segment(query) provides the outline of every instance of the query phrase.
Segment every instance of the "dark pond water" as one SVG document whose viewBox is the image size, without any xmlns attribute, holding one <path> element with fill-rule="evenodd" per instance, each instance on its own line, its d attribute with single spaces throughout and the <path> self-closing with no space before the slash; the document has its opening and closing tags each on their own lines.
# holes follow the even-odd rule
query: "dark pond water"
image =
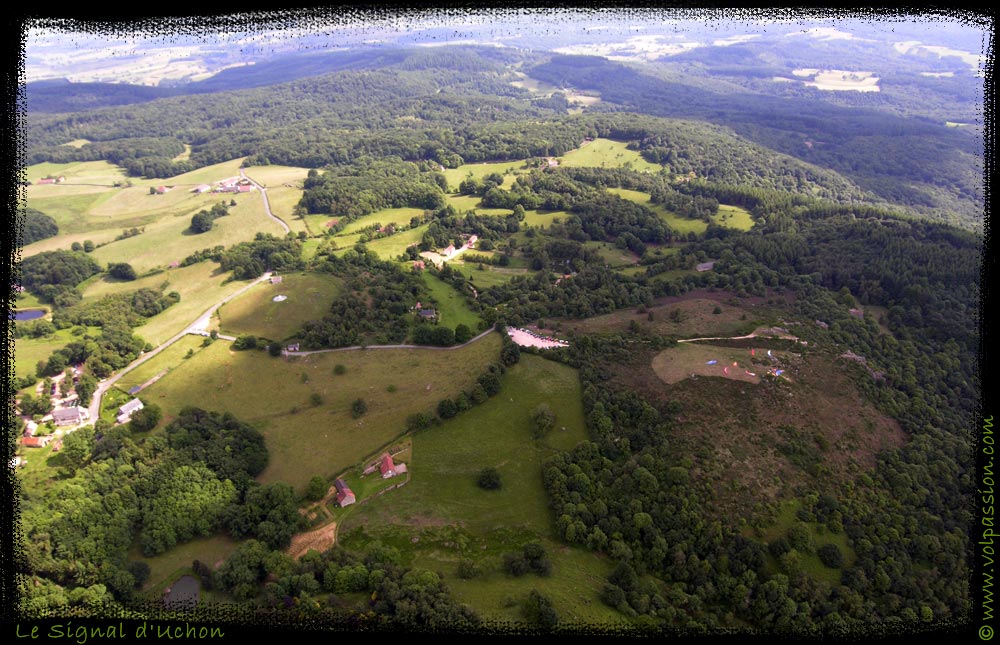
<svg viewBox="0 0 1000 645">
<path fill-rule="evenodd" d="M 11 312 L 13 320 L 21 321 L 32 320 L 40 318 L 46 314 L 46 310 L 36 309 L 29 309 L 15 312 Z"/>
<path fill-rule="evenodd" d="M 175 582 L 171 587 L 164 599 L 165 604 L 169 607 L 175 609 L 196 607 L 199 599 L 200 583 L 193 576 L 185 575 Z"/>
</svg>

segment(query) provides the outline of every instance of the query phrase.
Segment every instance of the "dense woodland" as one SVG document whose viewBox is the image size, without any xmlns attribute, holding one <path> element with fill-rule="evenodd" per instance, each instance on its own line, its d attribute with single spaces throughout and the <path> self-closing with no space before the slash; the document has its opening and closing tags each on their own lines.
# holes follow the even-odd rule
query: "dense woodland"
<svg viewBox="0 0 1000 645">
<path fill-rule="evenodd" d="M 342 280 L 343 289 L 322 318 L 306 322 L 298 335 L 305 349 L 409 342 L 445 346 L 466 341 L 479 330 L 418 322 L 413 306 L 431 301 L 425 282 L 410 266 L 419 255 L 476 234 L 483 242 L 467 262 L 525 267 L 524 273 L 479 290 L 451 266 L 426 269 L 456 290 L 487 329 L 650 308 L 660 299 L 702 288 L 743 298 L 790 294 L 781 311 L 813 355 L 836 357 L 848 351 L 865 359 L 848 370 L 853 388 L 903 429 L 903 446 L 879 453 L 874 469 L 840 477 L 823 469 L 818 449 L 790 438 L 783 444 L 787 461 L 801 470 L 796 525 L 769 542 L 747 532 L 774 519 L 776 507 L 748 500 L 742 519 L 719 513 L 706 464 L 712 453 L 675 431 L 689 412 L 670 390 L 655 396 L 622 376 L 648 366 L 651 353 L 673 346 L 677 339 L 636 324 L 625 330 L 571 337 L 570 347 L 542 354 L 579 369 L 589 440 L 548 458 L 541 474 L 558 540 L 600 553 L 615 563 L 600 598 L 637 624 L 696 631 L 745 628 L 832 634 L 882 621 L 893 625 L 959 619 L 969 604 L 969 505 L 973 484 L 968 424 L 982 395 L 978 371 L 981 233 L 982 193 L 974 168 L 982 153 L 974 139 L 902 110 L 905 97 L 816 99 L 810 91 L 758 92 L 754 80 L 776 72 L 743 48 L 733 47 L 708 70 L 741 92 L 713 92 L 705 79 L 683 82 L 606 59 L 467 48 L 335 57 L 337 71 L 254 89 L 225 90 L 226 76 L 213 89 L 165 97 L 119 89 L 98 104 L 130 103 L 61 115 L 54 110 L 81 105 L 82 94 L 61 103 L 41 91 L 52 113 L 31 113 L 27 163 L 107 159 L 136 176 L 161 177 L 247 155 L 247 164 L 286 164 L 310 167 L 296 214 L 328 214 L 341 220 L 306 261 L 300 237 L 258 234 L 253 241 L 197 251 L 181 263 L 213 262 L 235 279 L 253 278 L 268 270 L 321 272 Z M 281 551 L 304 525 L 292 487 L 255 481 L 270 459 L 261 433 L 230 414 L 187 408 L 156 434 L 144 421 L 114 428 L 102 422 L 69 435 L 58 465 L 66 478 L 57 495 L 22 490 L 29 570 L 39 584 L 25 590 L 27 610 L 35 611 L 134 600 L 149 567 L 129 556 L 131 547 L 152 556 L 197 537 L 223 533 L 242 542 L 220 568 L 192 563 L 203 584 L 232 598 L 285 611 L 345 617 L 359 597 L 369 620 L 407 629 L 480 627 L 480 617 L 454 601 L 439 573 L 409 567 L 399 550 L 375 543 L 366 554 L 335 548 L 293 560 Z M 177 294 L 146 288 L 83 302 L 77 285 L 104 269 L 85 252 L 51 251 L 27 257 L 20 267 L 24 287 L 55 308 L 52 322 L 30 323 L 18 332 L 33 337 L 74 325 L 101 326 L 99 337 L 83 336 L 42 362 L 26 386 L 80 362 L 97 378 L 114 373 L 145 349 L 131 329 L 178 301 Z M 339 250 L 333 242 L 345 223 L 379 210 L 406 206 L 424 210 L 408 226 L 427 226 L 420 241 L 399 258 L 381 258 L 362 244 Z M 664 171 L 586 167 L 538 168 L 539 158 L 563 154 L 595 136 L 622 141 Z M 409 431 L 427 431 L 496 394 L 521 351 L 505 336 L 501 357 L 467 392 L 407 421 Z M 558 97 L 546 100 L 509 84 L 512 62 L 554 86 L 600 91 L 603 103 L 572 116 Z M 509 190 L 498 173 L 449 187 L 441 170 L 485 160 L 527 160 Z M 713 223 L 721 203 L 747 208 L 755 225 L 747 232 Z M 545 554 L 529 547 L 505 560 L 508 571 L 545 571 Z M 524 610 L 536 626 L 555 621 L 551 599 L 535 593 Z M 25 240 L 59 234 L 51 218 L 28 209 Z M 479 207 L 511 211 L 491 216 L 446 205 L 449 191 L 479 197 Z M 812 545 L 806 523 L 847 539 L 854 559 L 834 545 Z M 704 233 L 679 233 L 655 209 L 708 224 Z M 629 252 L 637 259 L 633 271 L 609 266 L 598 245 Z M 839 576 L 833 583 L 809 575 L 801 561 L 814 553 Z M 544 228 L 525 225 L 525 211 L 565 211 Z M 883 321 L 849 315 L 856 304 L 886 308 Z M 608 187 L 649 192 L 650 205 L 621 198 Z M 936 95 L 917 105 L 937 114 L 944 99 Z M 221 210 L 206 213 L 192 229 L 207 230 Z M 27 397 L 27 407 L 40 413 L 46 402 Z M 695 52 L 676 64 L 705 64 Z M 79 137 L 93 142 L 77 148 L 61 145 Z M 713 271 L 693 272 L 695 264 L 711 260 Z M 190 161 L 171 160 L 190 144 Z M 258 80 L 286 68 L 260 69 Z M 804 138 L 828 144 L 805 149 Z"/>
</svg>

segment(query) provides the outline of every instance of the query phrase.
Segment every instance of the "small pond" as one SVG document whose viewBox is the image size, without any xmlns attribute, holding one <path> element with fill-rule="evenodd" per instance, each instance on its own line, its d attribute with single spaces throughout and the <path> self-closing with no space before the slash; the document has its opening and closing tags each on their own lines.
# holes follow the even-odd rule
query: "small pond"
<svg viewBox="0 0 1000 645">
<path fill-rule="evenodd" d="M 24 321 L 37 319 L 43 317 L 47 312 L 41 309 L 27 309 L 22 311 L 11 312 L 12 318 L 17 321 Z"/>
<path fill-rule="evenodd" d="M 173 583 L 164 596 L 164 603 L 171 609 L 195 608 L 198 604 L 200 588 L 200 584 L 197 579 L 189 575 L 185 575 Z"/>
</svg>

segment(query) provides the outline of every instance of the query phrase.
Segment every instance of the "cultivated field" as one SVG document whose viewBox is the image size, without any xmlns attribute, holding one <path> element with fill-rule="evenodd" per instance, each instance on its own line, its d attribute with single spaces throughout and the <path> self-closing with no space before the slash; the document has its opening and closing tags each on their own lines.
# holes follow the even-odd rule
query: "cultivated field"
<svg viewBox="0 0 1000 645">
<path fill-rule="evenodd" d="M 277 341 L 281 341 L 294 335 L 306 321 L 320 319 L 327 313 L 342 287 L 342 281 L 332 276 L 316 273 L 283 274 L 281 283 L 273 284 L 267 281 L 260 283 L 239 297 L 225 304 L 218 310 L 219 328 L 222 333 L 233 335 L 248 334 Z M 278 295 L 285 295 L 286 299 L 277 303 L 272 299 Z"/>
<path fill-rule="evenodd" d="M 554 519 L 542 483 L 542 465 L 553 450 L 567 450 L 586 438 L 580 384 L 575 370 L 538 357 L 523 354 L 520 362 L 508 371 L 500 394 L 445 423 L 415 435 L 409 469 L 411 481 L 405 486 L 357 508 L 341 523 L 341 541 L 349 548 L 362 548 L 375 538 L 400 549 L 414 565 L 442 572 L 458 601 L 468 603 L 485 619 L 520 620 L 519 604 L 533 587 L 549 596 L 562 619 L 595 622 L 621 619 L 621 615 L 601 602 L 598 596 L 613 563 L 594 554 L 564 546 L 554 535 Z M 502 554 L 520 550 L 524 543 L 538 539 L 545 547 L 553 564 L 552 575 L 545 579 L 532 574 L 517 579 L 500 572 Z M 530 413 L 543 401 L 556 413 L 555 429 L 542 441 L 530 437 Z M 481 469 L 490 466 L 499 470 L 503 488 L 484 492 L 474 482 Z M 454 574 L 461 558 L 475 560 L 485 574 L 467 582 Z"/>
<path fill-rule="evenodd" d="M 263 351 L 232 351 L 229 342 L 220 340 L 196 354 L 147 389 L 144 398 L 163 406 L 166 422 L 184 406 L 191 405 L 209 410 L 228 411 L 262 431 L 270 451 L 270 464 L 260 478 L 262 482 L 284 481 L 302 491 L 312 475 L 331 477 L 353 466 L 403 432 L 407 415 L 434 410 L 439 400 L 471 387 L 488 364 L 497 360 L 500 346 L 500 335 L 492 334 L 467 347 L 450 351 L 424 349 L 339 351 L 292 358 L 273 358 Z M 352 401 L 361 397 L 367 402 L 368 412 L 356 420 L 351 417 Z M 346 373 L 340 376 L 333 373 L 335 364 L 345 365 Z M 315 406 L 310 395 L 318 394 L 322 402 Z"/>
</svg>

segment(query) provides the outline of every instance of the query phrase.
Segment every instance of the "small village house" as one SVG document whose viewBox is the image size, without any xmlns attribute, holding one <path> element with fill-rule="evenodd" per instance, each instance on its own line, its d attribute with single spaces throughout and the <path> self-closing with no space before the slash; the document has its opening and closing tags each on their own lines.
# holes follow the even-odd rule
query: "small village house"
<svg viewBox="0 0 1000 645">
<path fill-rule="evenodd" d="M 142 403 L 139 399 L 135 398 L 120 407 L 116 421 L 120 424 L 128 422 L 133 414 L 144 407 Z"/>
<path fill-rule="evenodd" d="M 356 496 L 343 479 L 337 478 L 334 483 L 337 493 L 336 498 L 338 506 L 343 507 L 356 503 Z"/>
<path fill-rule="evenodd" d="M 79 425 L 83 420 L 89 416 L 85 409 L 77 406 L 72 406 L 66 408 L 56 409 L 51 413 L 52 419 L 57 426 L 75 425 Z"/>
</svg>

